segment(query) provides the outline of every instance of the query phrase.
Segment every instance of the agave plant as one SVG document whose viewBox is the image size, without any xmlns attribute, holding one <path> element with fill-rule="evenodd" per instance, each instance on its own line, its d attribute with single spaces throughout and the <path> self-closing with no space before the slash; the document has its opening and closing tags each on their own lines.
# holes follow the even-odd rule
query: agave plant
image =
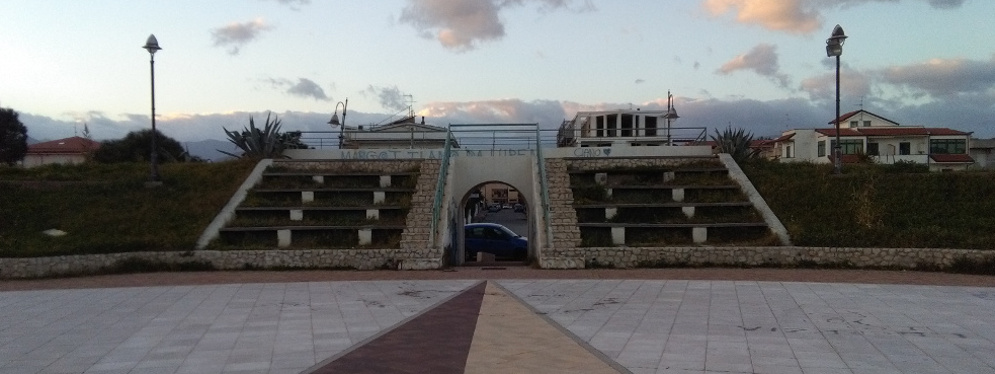
<svg viewBox="0 0 995 374">
<path fill-rule="evenodd" d="M 243 151 L 238 155 L 219 150 L 218 151 L 234 157 L 245 158 L 268 158 L 281 157 L 284 150 L 290 148 L 301 148 L 299 132 L 280 134 L 281 122 L 276 115 L 271 121 L 269 112 L 264 125 L 261 129 L 255 126 L 253 117 L 250 116 L 249 125 L 240 132 L 232 131 L 223 128 L 230 142 Z"/>
<path fill-rule="evenodd" d="M 712 140 L 716 143 L 717 149 L 719 153 L 729 153 L 738 163 L 746 160 L 758 157 L 759 153 L 750 147 L 753 137 L 751 133 L 741 128 L 735 130 L 730 126 L 720 133 L 718 129 L 715 129 L 715 134 L 710 136 Z"/>
</svg>

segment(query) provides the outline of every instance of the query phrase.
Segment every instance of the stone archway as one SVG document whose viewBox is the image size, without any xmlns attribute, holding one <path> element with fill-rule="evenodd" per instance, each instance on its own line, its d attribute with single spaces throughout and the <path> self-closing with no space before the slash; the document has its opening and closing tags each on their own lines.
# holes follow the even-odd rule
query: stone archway
<svg viewBox="0 0 995 374">
<path fill-rule="evenodd" d="M 511 155 L 485 155 L 478 151 L 453 151 L 459 155 L 454 158 L 451 168 L 453 187 L 452 191 L 457 191 L 458 213 L 456 220 L 456 231 L 453 236 L 454 243 L 451 254 L 455 264 L 463 264 L 465 259 L 465 240 L 464 225 L 469 224 L 467 215 L 468 204 L 474 204 L 473 194 L 489 183 L 499 183 L 509 186 L 518 192 L 518 199 L 528 203 L 538 201 L 536 187 L 536 157 L 528 152 Z M 530 204 L 529 209 L 525 209 L 524 214 L 525 220 L 522 235 L 528 238 L 534 238 L 536 221 Z M 536 251 L 534 241 L 529 240 L 527 257 L 533 257 Z M 487 201 L 487 196 L 477 196 L 478 201 Z"/>
</svg>

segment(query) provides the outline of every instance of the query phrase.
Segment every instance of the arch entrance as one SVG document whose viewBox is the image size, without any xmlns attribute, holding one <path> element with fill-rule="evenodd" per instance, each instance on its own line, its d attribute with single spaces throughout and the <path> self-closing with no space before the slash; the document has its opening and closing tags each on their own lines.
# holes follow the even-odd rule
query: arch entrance
<svg viewBox="0 0 995 374">
<path fill-rule="evenodd" d="M 534 242 L 536 221 L 534 217 L 535 208 L 531 202 L 536 201 L 535 174 L 534 170 L 536 158 L 527 151 L 520 155 L 490 155 L 478 154 L 471 156 L 461 154 L 454 159 L 451 165 L 453 190 L 461 194 L 458 201 L 459 206 L 453 229 L 451 263 L 458 265 L 479 265 L 501 261 L 525 262 L 535 254 Z M 516 210 L 516 204 L 522 205 Z"/>
</svg>

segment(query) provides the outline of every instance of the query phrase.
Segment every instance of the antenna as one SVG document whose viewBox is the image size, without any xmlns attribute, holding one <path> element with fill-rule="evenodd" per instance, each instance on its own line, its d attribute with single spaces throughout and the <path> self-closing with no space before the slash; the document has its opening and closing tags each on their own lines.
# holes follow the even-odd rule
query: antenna
<svg viewBox="0 0 995 374">
<path fill-rule="evenodd" d="M 414 116 L 413 109 L 413 105 L 415 101 L 413 99 L 413 95 L 407 94 L 403 95 L 403 97 L 405 97 L 408 107 L 408 114 L 409 118 Z"/>
</svg>

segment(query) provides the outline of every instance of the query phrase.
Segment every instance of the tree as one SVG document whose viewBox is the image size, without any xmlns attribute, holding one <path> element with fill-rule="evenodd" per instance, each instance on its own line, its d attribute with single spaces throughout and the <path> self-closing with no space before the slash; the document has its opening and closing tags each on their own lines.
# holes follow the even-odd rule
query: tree
<svg viewBox="0 0 995 374">
<path fill-rule="evenodd" d="M 751 147 L 751 143 L 754 135 L 741 128 L 735 130 L 730 126 L 720 133 L 718 129 L 715 129 L 715 134 L 709 137 L 716 143 L 718 153 L 728 153 L 736 162 L 741 162 L 759 157 L 759 152 Z"/>
<path fill-rule="evenodd" d="M 9 166 L 13 166 L 19 161 L 23 160 L 27 152 L 27 128 L 19 121 L 17 112 L 9 108 L 0 108 L 0 162 L 5 163 Z"/>
<path fill-rule="evenodd" d="M 148 162 L 151 155 L 151 143 L 152 129 L 146 129 L 129 133 L 122 139 L 102 141 L 100 148 L 94 154 L 94 160 L 103 163 L 130 162 Z M 163 162 L 181 162 L 186 160 L 185 151 L 179 142 L 156 131 L 157 135 L 156 141 L 158 150 L 158 161 Z"/>
<path fill-rule="evenodd" d="M 240 132 L 232 131 L 223 128 L 230 142 L 243 151 L 238 155 L 219 150 L 218 151 L 231 156 L 241 158 L 271 158 L 282 157 L 283 150 L 290 149 L 307 149 L 307 145 L 300 141 L 301 132 L 297 131 L 284 133 L 280 133 L 281 122 L 276 115 L 271 121 L 269 112 L 263 127 L 258 129 L 254 123 L 254 118 L 250 116 L 249 125 Z"/>
</svg>

